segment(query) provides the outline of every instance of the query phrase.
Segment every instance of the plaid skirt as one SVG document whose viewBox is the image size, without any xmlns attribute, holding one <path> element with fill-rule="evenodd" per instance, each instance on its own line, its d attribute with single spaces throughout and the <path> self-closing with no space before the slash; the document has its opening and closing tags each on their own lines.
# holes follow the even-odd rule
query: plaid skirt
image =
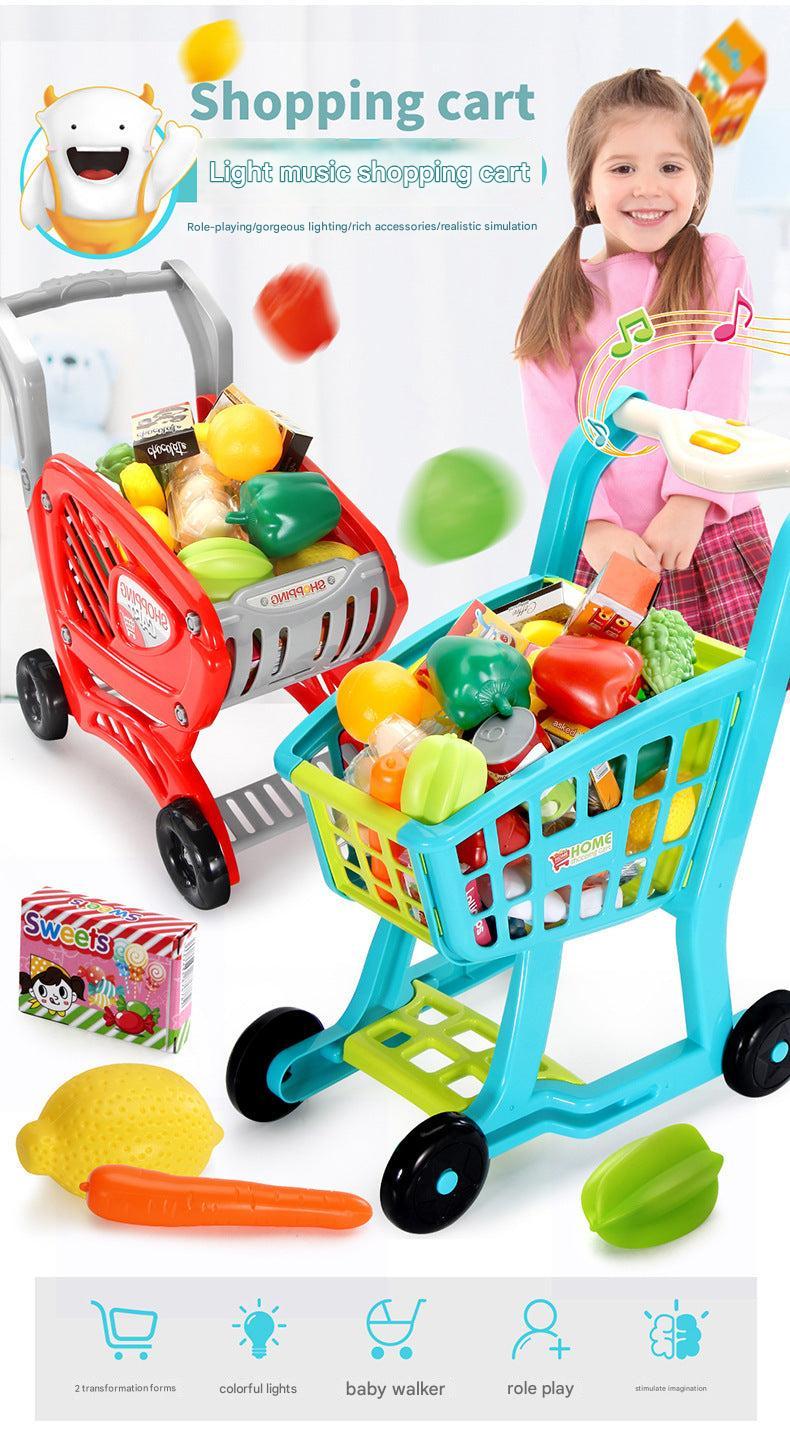
<svg viewBox="0 0 790 1431">
<path fill-rule="evenodd" d="M 762 511 L 756 506 L 724 523 L 711 525 L 704 530 L 688 569 L 663 572 L 655 605 L 659 607 L 678 610 L 695 631 L 740 648 L 747 645 L 769 564 L 772 547 Z M 581 552 L 574 577 L 580 585 L 589 586 L 596 574 Z"/>
</svg>

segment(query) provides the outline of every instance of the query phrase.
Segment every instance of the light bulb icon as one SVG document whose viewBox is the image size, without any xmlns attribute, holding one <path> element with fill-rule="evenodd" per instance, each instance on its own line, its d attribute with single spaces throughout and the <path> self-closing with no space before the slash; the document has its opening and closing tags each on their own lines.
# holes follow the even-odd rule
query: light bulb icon
<svg viewBox="0 0 790 1431">
<path fill-rule="evenodd" d="M 275 1321 L 280 1306 L 275 1306 L 269 1311 L 262 1308 L 262 1300 L 258 1297 L 256 1307 L 249 1310 L 241 1304 L 239 1309 L 245 1320 L 231 1324 L 234 1328 L 244 1332 L 238 1345 L 243 1346 L 249 1344 L 252 1357 L 259 1360 L 267 1357 L 269 1345 L 279 1347 L 279 1341 L 275 1334 L 278 1330 L 285 1328 L 287 1323 Z"/>
</svg>

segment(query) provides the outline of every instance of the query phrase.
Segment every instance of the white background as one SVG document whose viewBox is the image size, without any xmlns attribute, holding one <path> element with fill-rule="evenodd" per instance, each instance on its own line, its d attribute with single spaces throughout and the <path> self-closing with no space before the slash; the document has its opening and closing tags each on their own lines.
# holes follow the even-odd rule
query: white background
<svg viewBox="0 0 790 1431">
<path fill-rule="evenodd" d="M 248 853 L 229 907 L 201 918 L 193 1036 L 172 1067 L 195 1081 L 227 1133 L 209 1165 L 213 1174 L 348 1188 L 367 1196 L 376 1209 L 372 1224 L 349 1237 L 138 1233 L 99 1222 L 58 1187 L 23 1174 L 13 1154 L 14 1137 L 62 1080 L 125 1051 L 21 1016 L 15 1010 L 18 899 L 44 882 L 165 912 L 180 907 L 153 847 L 153 807 L 147 792 L 107 749 L 74 730 L 59 748 L 36 744 L 10 701 L 0 708 L 4 757 L 3 1046 L 4 1352 L 16 1372 L 5 1376 L 5 1409 L 14 1425 L 32 1424 L 32 1278 L 86 1273 L 202 1275 L 260 1272 L 265 1296 L 281 1275 L 421 1272 L 444 1275 L 745 1275 L 759 1276 L 761 1426 L 785 1424 L 788 1094 L 752 1103 L 730 1094 L 721 1081 L 591 1143 L 546 1138 L 497 1159 L 478 1205 L 455 1227 L 431 1239 L 409 1239 L 388 1224 L 376 1208 L 379 1177 L 393 1147 L 420 1115 L 359 1074 L 272 1128 L 246 1125 L 227 1104 L 223 1084 L 226 1056 L 239 1031 L 260 1012 L 281 1003 L 308 1007 L 329 1024 L 352 990 L 375 921 L 325 889 L 304 830 Z M 299 246 L 285 239 L 250 240 L 243 249 L 179 238 L 178 254 L 194 264 L 234 318 L 240 384 L 316 429 L 316 459 L 394 536 L 404 481 L 431 452 L 470 443 L 500 452 L 521 473 L 529 506 L 517 533 L 491 553 L 436 573 L 402 560 L 412 599 L 409 626 L 529 566 L 540 496 L 523 437 L 516 375 L 508 353 L 524 293 L 570 225 L 560 172 L 563 130 L 575 98 L 585 85 L 636 62 L 654 64 L 687 79 L 699 54 L 733 16 L 722 8 L 601 10 L 568 24 L 561 11 L 522 6 L 508 14 L 477 9 L 425 16 L 327 14 L 299 22 L 314 87 L 325 82 L 323 48 L 332 41 L 333 75 L 353 72 L 358 27 L 372 40 L 395 25 L 403 43 L 381 49 L 381 61 L 418 77 L 439 44 L 449 83 L 506 87 L 524 77 L 541 90 L 542 141 L 556 177 L 538 237 L 482 242 L 401 240 L 357 251 L 348 239 Z M 682 1035 L 671 922 L 655 915 L 568 947 L 549 1051 L 586 1078 Z M 581 1184 L 598 1161 L 631 1137 L 682 1119 L 693 1122 L 725 1157 L 720 1203 L 708 1224 L 683 1242 L 644 1254 L 617 1254 L 590 1235 L 578 1204 Z M 788 983 L 786 922 L 780 893 L 786 872 L 787 729 L 773 752 L 734 896 L 729 939 L 734 998 L 739 1006 Z M 45 45 L 43 16 L 32 9 L 29 24 L 34 43 L 3 59 L 2 88 L 26 97 L 21 118 L 3 104 L 2 291 L 78 266 L 9 220 L 8 187 L 43 87 L 94 81 L 84 38 Z M 344 326 L 334 348 L 301 368 L 287 368 L 264 345 L 248 314 L 253 295 L 269 275 L 300 258 L 320 262 L 330 274 Z M 271 768 L 273 749 L 298 714 L 292 704 L 274 700 L 227 713 L 201 740 L 202 769 L 217 792 Z M 165 9 L 152 24 L 119 20 L 112 63 L 101 62 L 115 83 L 135 85 L 144 79 L 177 98 L 173 55 L 187 24 Z M 779 233 L 774 219 L 740 212 L 735 203 L 738 154 L 722 154 L 709 227 L 730 233 L 747 253 L 758 292 L 772 270 Z M 174 396 L 172 341 L 151 343 L 149 325 L 135 312 L 116 341 L 140 382 L 125 407 Z M 5 566 L 3 604 L 4 658 L 12 663 L 40 609 L 36 584 L 19 568 Z M 778 8 L 739 12 L 766 44 L 775 78 L 763 101 L 781 108 L 787 81 L 787 21 Z M 472 995 L 472 1004 L 496 1018 L 505 989 L 498 980 Z M 172 225 L 136 265 L 158 264 L 171 251 Z M 261 11 L 243 21 L 262 36 L 287 24 Z M 770 393 L 763 400 L 765 426 L 779 426 L 780 405 Z M 769 506 L 774 528 L 786 502 L 778 497 Z M 773 312 L 768 287 L 760 309 Z"/>
</svg>

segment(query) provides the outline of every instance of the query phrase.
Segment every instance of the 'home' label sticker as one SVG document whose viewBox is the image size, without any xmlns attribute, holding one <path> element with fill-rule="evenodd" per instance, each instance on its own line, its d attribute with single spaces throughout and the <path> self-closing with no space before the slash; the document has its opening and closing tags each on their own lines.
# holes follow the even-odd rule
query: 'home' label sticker
<svg viewBox="0 0 790 1431">
<path fill-rule="evenodd" d="M 120 635 L 131 645 L 136 647 L 153 648 L 164 646 L 170 642 L 173 630 L 171 620 L 158 598 L 139 581 L 124 573 L 113 573 L 117 578 L 111 594 L 111 607 L 114 623 Z"/>
<path fill-rule="evenodd" d="M 611 852 L 613 845 L 613 833 L 610 831 L 568 846 L 562 847 L 549 854 L 548 858 L 554 872 L 575 866 Z"/>
</svg>

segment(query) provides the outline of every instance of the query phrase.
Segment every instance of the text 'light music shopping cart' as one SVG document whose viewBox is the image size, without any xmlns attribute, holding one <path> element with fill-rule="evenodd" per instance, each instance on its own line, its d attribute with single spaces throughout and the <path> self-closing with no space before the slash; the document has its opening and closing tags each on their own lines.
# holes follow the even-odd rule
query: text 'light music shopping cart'
<svg viewBox="0 0 790 1431">
<path fill-rule="evenodd" d="M 428 827 L 380 804 L 344 780 L 336 700 L 328 700 L 277 749 L 276 766 L 302 790 L 325 879 L 331 888 L 382 916 L 354 994 L 339 1022 L 325 1031 L 316 1016 L 296 1009 L 272 1010 L 241 1034 L 228 1064 L 228 1092 L 239 1110 L 259 1122 L 282 1117 L 303 1100 L 360 1069 L 411 1100 L 430 1116 L 403 1139 L 384 1172 L 380 1195 L 384 1211 L 395 1224 L 414 1233 L 441 1229 L 467 1210 L 485 1182 L 490 1158 L 545 1132 L 588 1138 L 724 1073 L 729 1086 L 751 1097 L 771 1092 L 790 1078 L 790 992 L 767 994 L 735 1021 L 728 982 L 726 934 L 730 893 L 782 707 L 790 668 L 790 517 L 777 541 L 747 652 L 697 636 L 695 677 L 601 725 L 511 776 L 440 825 Z M 683 1039 L 587 1084 L 548 1057 L 546 1051 L 564 941 L 662 908 L 674 916 L 686 1028 Z M 496 611 L 539 596 L 545 576 L 571 578 L 596 482 L 611 460 L 641 432 L 661 436 L 676 468 L 697 482 L 748 487 L 790 482 L 790 442 L 740 427 L 737 444 L 717 442 L 721 421 L 660 408 L 621 387 L 607 409 L 611 452 L 596 451 L 579 429 L 566 444 L 554 474 L 533 558 L 534 574 L 484 598 Z M 506 969 L 511 975 L 500 1027 L 459 1000 L 470 987 Z M 596 813 L 587 798 L 590 771 L 616 759 L 622 793 L 618 807 Z M 543 825 L 542 798 L 565 780 L 576 784 L 575 816 L 567 829 Z M 659 739 L 669 746 L 661 788 L 636 794 L 638 757 Z M 411 668 L 457 618 L 460 608 L 401 645 L 389 658 Z M 523 848 L 501 853 L 497 821 L 516 809 L 529 825 Z M 486 862 L 465 874 L 457 847 L 483 834 Z M 433 944 L 435 954 L 413 965 L 415 938 Z M 730 479 L 718 471 L 729 460 Z"/>
<path fill-rule="evenodd" d="M 213 722 L 220 709 L 284 687 L 309 711 L 336 688 L 349 665 L 386 648 L 406 613 L 406 596 L 393 554 L 379 532 L 330 481 L 343 512 L 333 536 L 359 553 L 355 559 L 334 559 L 242 588 L 228 600 L 212 603 L 192 575 L 118 492 L 77 459 L 52 452 L 43 371 L 19 319 L 81 300 L 166 293 L 190 346 L 195 376 L 198 418 L 202 420 L 216 397 L 232 382 L 232 330 L 225 315 L 186 264 L 169 260 L 156 272 L 102 271 L 49 280 L 40 287 L 0 300 L 0 370 L 8 393 L 27 507 L 55 650 L 55 661 L 42 649 L 26 653 L 17 667 L 17 689 L 27 724 L 41 740 L 64 737 L 70 716 L 121 754 L 147 783 L 158 803 L 157 842 L 170 877 L 189 902 L 204 909 L 224 904 L 238 876 L 236 852 L 304 819 L 300 798 L 274 773 L 215 799 L 191 759 L 198 733 Z M 301 470 L 320 471 L 305 458 Z"/>
</svg>

